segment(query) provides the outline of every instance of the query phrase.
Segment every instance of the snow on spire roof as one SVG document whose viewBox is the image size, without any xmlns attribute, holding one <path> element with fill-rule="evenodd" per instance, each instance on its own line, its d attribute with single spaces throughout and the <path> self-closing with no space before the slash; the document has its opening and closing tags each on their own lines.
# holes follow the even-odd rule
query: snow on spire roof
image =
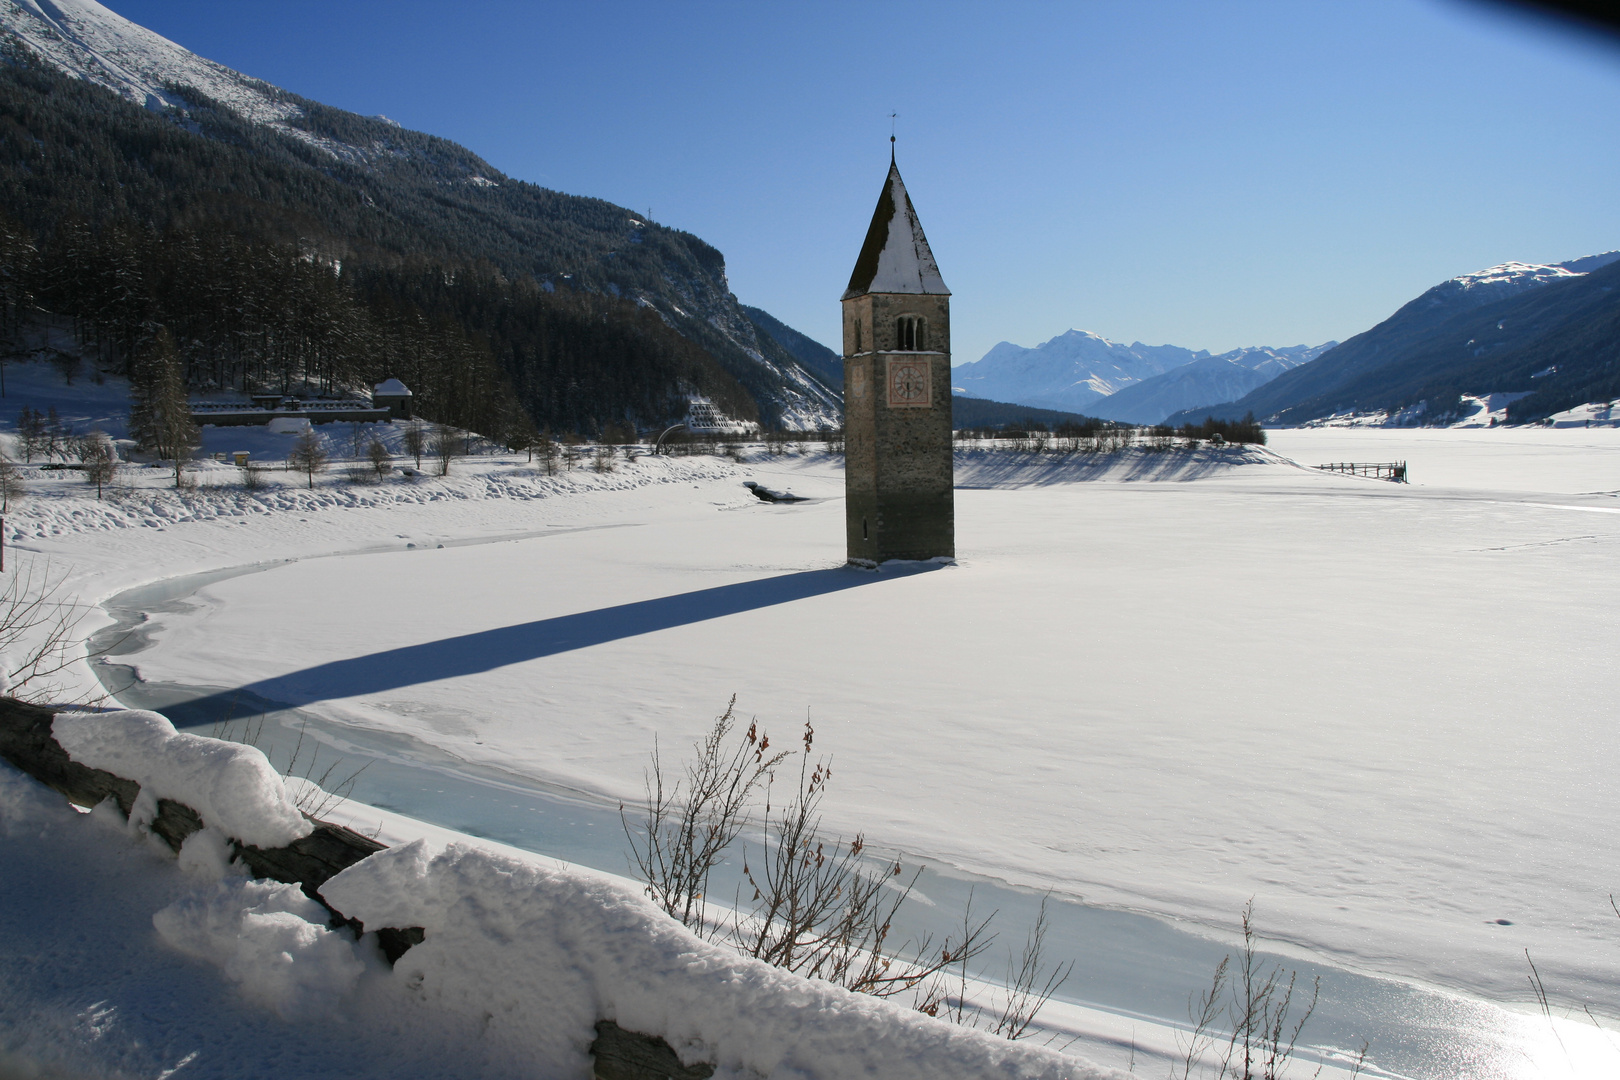
<svg viewBox="0 0 1620 1080">
<path fill-rule="evenodd" d="M 949 295 L 895 163 L 891 157 L 891 166 L 848 287 L 842 300 L 870 293 L 897 293 Z"/>
</svg>

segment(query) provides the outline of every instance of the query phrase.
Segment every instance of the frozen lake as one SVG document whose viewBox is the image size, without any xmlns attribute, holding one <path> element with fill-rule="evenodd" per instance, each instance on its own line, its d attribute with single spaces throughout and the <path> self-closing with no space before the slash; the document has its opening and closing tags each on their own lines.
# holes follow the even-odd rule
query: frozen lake
<svg viewBox="0 0 1620 1080">
<path fill-rule="evenodd" d="M 402 740 L 474 773 L 496 771 L 604 804 L 635 797 L 654 732 L 667 749 L 693 740 L 729 698 L 788 743 L 808 714 L 837 771 L 828 809 L 832 825 L 956 871 L 1176 920 L 1218 940 L 1251 895 L 1263 934 L 1297 961 L 1394 976 L 1499 1001 L 1527 1000 L 1523 950 L 1529 948 L 1555 1001 L 1613 1016 L 1620 996 L 1620 926 L 1606 903 L 1620 863 L 1593 825 L 1615 813 L 1620 744 L 1606 692 L 1617 618 L 1615 499 L 1583 492 L 1620 490 L 1612 432 L 1544 433 L 1538 450 L 1481 451 L 1443 439 L 1490 439 L 1512 432 L 1345 432 L 1273 432 L 1273 446 L 1304 461 L 1409 459 L 1416 483 L 1403 487 L 1262 463 L 1205 471 L 1189 482 L 1068 482 L 1053 473 L 1029 488 L 1005 485 L 1004 460 L 965 460 L 958 472 L 958 566 L 920 574 L 863 575 L 841 570 L 841 472 L 821 459 L 761 462 L 748 476 L 814 497 L 793 507 L 756 504 L 732 482 L 669 486 L 594 521 L 576 506 L 553 518 L 541 503 L 531 525 L 571 527 L 500 544 L 389 550 L 296 562 L 203 586 L 181 610 L 156 613 L 138 666 L 151 681 L 249 691 L 347 729 Z M 1550 1075 L 1530 1026 L 1497 1012 L 1493 1075 Z M 1475 1076 L 1481 1061 L 1431 1055 L 1408 1075 Z"/>
</svg>

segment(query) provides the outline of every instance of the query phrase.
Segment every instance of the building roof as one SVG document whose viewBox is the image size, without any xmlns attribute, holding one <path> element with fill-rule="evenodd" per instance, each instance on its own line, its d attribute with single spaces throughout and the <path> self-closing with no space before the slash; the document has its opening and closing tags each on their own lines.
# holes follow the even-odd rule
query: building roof
<svg viewBox="0 0 1620 1080">
<path fill-rule="evenodd" d="M 870 293 L 893 293 L 949 295 L 895 163 L 891 157 L 891 166 L 843 300 Z"/>
<path fill-rule="evenodd" d="M 397 378 L 391 378 L 375 385 L 374 393 L 386 396 L 414 396 L 410 390 Z"/>
</svg>

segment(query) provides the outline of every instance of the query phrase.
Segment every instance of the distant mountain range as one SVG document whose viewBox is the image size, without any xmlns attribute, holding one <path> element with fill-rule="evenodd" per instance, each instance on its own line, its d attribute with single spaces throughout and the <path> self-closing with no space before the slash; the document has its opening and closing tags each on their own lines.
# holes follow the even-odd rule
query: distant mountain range
<svg viewBox="0 0 1620 1080">
<path fill-rule="evenodd" d="M 537 424 L 574 428 L 631 420 L 642 425 L 683 411 L 686 392 L 703 392 L 774 425 L 809 427 L 839 423 L 839 393 L 751 319 L 730 291 L 722 254 L 695 236 L 657 224 L 626 208 L 513 180 L 456 143 L 323 105 L 209 61 L 89 0 L 0 0 L 0 215 L 15 219 L 46 260 L 62 257 L 64 222 L 84 222 L 101 238 L 110 230 L 148 230 L 160 244 L 181 233 L 299 250 L 365 280 L 363 302 L 395 322 L 453 323 L 468 342 L 484 344 Z"/>
<path fill-rule="evenodd" d="M 996 345 L 979 360 L 952 369 L 953 391 L 963 395 L 1057 410 L 1090 412 L 1093 404 L 1129 385 L 1210 355 L 1174 346 L 1123 345 L 1084 330 L 1072 329 L 1031 349 L 1004 341 Z"/>
<path fill-rule="evenodd" d="M 1172 345 L 1119 344 L 1084 330 L 1072 329 L 1031 349 L 1002 341 L 978 360 L 953 369 L 953 387 L 959 395 L 1083 413 L 1103 418 L 1143 424 L 1156 423 L 1174 411 L 1237 397 L 1330 349 L 1335 343 L 1284 348 L 1250 347 L 1216 355 Z"/>
<path fill-rule="evenodd" d="M 1337 345 L 1336 341 L 1316 346 L 1295 346 L 1287 348 L 1248 347 L 1213 356 L 1207 355 L 1161 374 L 1130 385 L 1092 405 L 1091 413 L 1103 418 L 1139 424 L 1157 424 L 1173 413 L 1214 401 L 1233 400 L 1310 361 Z"/>
<path fill-rule="evenodd" d="M 1175 346 L 1122 345 L 1083 330 L 1071 330 L 1031 349 L 1002 341 L 980 359 L 953 370 L 955 393 L 1045 408 L 1059 408 L 1135 424 L 1198 423 L 1208 416 L 1237 420 L 1250 413 L 1271 424 L 1301 423 L 1344 411 L 1398 413 L 1417 422 L 1440 423 L 1460 412 L 1462 395 L 1516 394 L 1508 415 L 1514 421 L 1534 420 L 1591 401 L 1608 401 L 1620 393 L 1620 250 L 1553 264 L 1508 263 L 1449 279 L 1423 293 L 1376 327 L 1345 342 L 1283 348 L 1250 347 L 1216 355 Z"/>
<path fill-rule="evenodd" d="M 1382 323 L 1257 388 L 1223 403 L 1188 409 L 1166 418 L 1171 425 L 1200 421 L 1208 415 L 1235 420 L 1249 412 L 1269 423 L 1295 424 L 1343 412 L 1401 412 L 1420 423 L 1442 422 L 1459 412 L 1461 395 L 1525 394 L 1507 408 L 1510 421 L 1535 420 L 1590 401 L 1605 401 L 1620 396 L 1620 250 L 1555 264 L 1508 263 L 1444 281 L 1409 302 Z"/>
</svg>

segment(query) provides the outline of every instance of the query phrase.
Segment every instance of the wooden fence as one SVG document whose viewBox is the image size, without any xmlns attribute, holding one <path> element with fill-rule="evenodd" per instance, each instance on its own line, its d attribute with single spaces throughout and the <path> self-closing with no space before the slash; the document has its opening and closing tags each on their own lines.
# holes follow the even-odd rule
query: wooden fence
<svg viewBox="0 0 1620 1080">
<path fill-rule="evenodd" d="M 1383 479 L 1399 483 L 1407 483 L 1407 464 L 1403 461 L 1388 463 L 1357 463 L 1345 462 L 1331 463 L 1314 466 L 1319 470 L 1343 473 L 1372 478 Z"/>
</svg>

